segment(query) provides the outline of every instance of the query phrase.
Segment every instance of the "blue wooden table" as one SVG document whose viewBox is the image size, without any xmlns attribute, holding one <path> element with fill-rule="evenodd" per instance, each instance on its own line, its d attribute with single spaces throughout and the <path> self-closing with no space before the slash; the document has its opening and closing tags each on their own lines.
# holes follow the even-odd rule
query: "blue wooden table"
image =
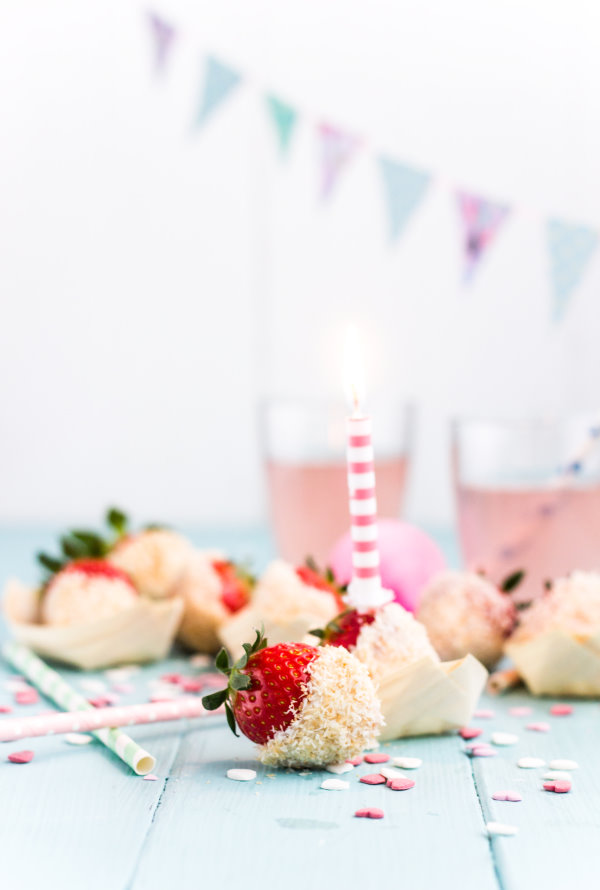
<svg viewBox="0 0 600 890">
<path fill-rule="evenodd" d="M 4 890 L 31 890 L 41 886 L 66 890 L 155 890 L 242 885 L 251 890 L 259 888 L 399 887 L 409 890 L 467 890 L 588 888 L 597 885 L 600 862 L 600 704 L 576 701 L 572 717 L 550 717 L 551 700 L 533 699 L 520 690 L 499 699 L 484 699 L 480 707 L 494 709 L 495 717 L 474 719 L 487 740 L 494 729 L 517 733 L 518 745 L 498 749 L 498 757 L 470 759 L 458 735 L 405 740 L 381 746 L 386 753 L 422 757 L 423 766 L 411 774 L 417 785 L 406 793 L 358 783 L 358 777 L 377 768 L 362 766 L 342 777 L 351 783 L 348 791 L 321 791 L 320 784 L 329 774 L 318 771 L 276 772 L 256 764 L 252 743 L 233 737 L 221 718 L 135 728 L 131 734 L 157 757 L 156 782 L 137 777 L 113 755 L 95 743 L 81 748 L 68 745 L 63 737 L 35 739 L 3 745 L 0 755 L 0 887 Z M 52 544 L 52 530 L 3 530 L 0 534 L 1 572 L 33 579 L 32 550 Z M 578 760 L 571 793 L 560 795 L 542 791 L 542 770 L 519 770 L 515 761 L 525 755 Z M 268 541 L 261 531 L 196 533 L 198 543 L 222 546 L 238 557 L 253 555 L 261 565 L 269 555 Z M 123 703 L 147 700 L 153 680 L 168 671 L 198 671 L 182 656 L 141 670 L 130 678 L 136 689 L 120 698 Z M 488 838 L 484 824 L 492 819 L 519 827 L 517 836 Z M 257 780 L 242 784 L 225 778 L 232 765 L 256 768 Z M 0 703 L 12 704 L 9 666 L 0 665 Z M 35 760 L 23 766 L 7 762 L 8 752 L 25 748 L 35 750 Z M 354 818 L 355 809 L 376 806 L 386 813 L 381 821 Z M 492 793 L 509 789 L 521 792 L 521 803 L 493 801 Z M 49 708 L 43 700 L 39 705 L 13 706 L 19 714 L 33 714 Z M 107 679 L 101 674 L 63 673 L 77 687 L 84 678 Z M 548 733 L 527 731 L 525 725 L 533 720 L 550 722 Z M 516 706 L 530 706 L 532 715 L 518 718 L 508 712 Z"/>
</svg>

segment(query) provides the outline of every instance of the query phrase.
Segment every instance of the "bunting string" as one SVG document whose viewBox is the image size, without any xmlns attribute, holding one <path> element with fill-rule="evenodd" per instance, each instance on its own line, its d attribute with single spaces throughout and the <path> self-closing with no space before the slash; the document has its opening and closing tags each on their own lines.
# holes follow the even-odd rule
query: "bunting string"
<svg viewBox="0 0 600 890">
<path fill-rule="evenodd" d="M 433 182 L 440 183 L 441 177 L 370 149 L 367 140 L 329 121 L 317 118 L 314 122 L 318 167 L 318 193 L 322 203 L 330 201 L 339 188 L 342 177 L 347 173 L 358 151 L 369 151 L 378 170 L 390 244 L 397 242 L 422 204 Z M 551 297 L 551 317 L 556 323 L 564 320 L 570 300 L 582 282 L 600 242 L 598 229 L 552 217 L 544 222 Z M 482 263 L 507 221 L 516 212 L 514 207 L 461 188 L 449 186 L 456 204 L 465 287 L 471 285 Z M 202 129 L 242 84 L 249 84 L 249 80 L 233 65 L 209 52 L 202 56 L 200 88 L 193 124 L 195 129 Z M 262 90 L 265 109 L 281 159 L 289 157 L 300 120 L 309 117 L 275 91 Z M 150 11 L 145 18 L 150 33 L 153 70 L 156 76 L 165 77 L 179 32 L 175 26 L 158 13 Z"/>
</svg>

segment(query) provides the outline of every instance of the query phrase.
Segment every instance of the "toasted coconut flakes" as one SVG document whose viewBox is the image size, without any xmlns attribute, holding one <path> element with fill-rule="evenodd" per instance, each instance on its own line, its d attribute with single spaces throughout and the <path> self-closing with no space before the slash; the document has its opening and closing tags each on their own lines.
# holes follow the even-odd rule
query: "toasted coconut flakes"
<svg viewBox="0 0 600 890">
<path fill-rule="evenodd" d="M 429 640 L 424 626 L 415 620 L 413 616 L 397 603 L 391 603 L 378 610 L 375 621 L 362 626 L 353 654 L 367 667 L 376 683 L 381 682 L 383 676 L 427 656 L 431 657 L 437 662 L 439 658 Z"/>
<path fill-rule="evenodd" d="M 551 590 L 534 602 L 532 606 L 521 613 L 519 625 L 509 642 L 523 642 L 539 634 L 554 630 L 561 630 L 566 633 L 585 637 L 600 632 L 600 574 L 596 573 L 578 571 L 567 577 L 556 580 Z"/>
<path fill-rule="evenodd" d="M 342 647 L 324 647 L 317 658 L 307 668 L 311 676 L 307 693 L 292 723 L 260 749 L 259 756 L 264 764 L 286 767 L 325 766 L 351 759 L 373 744 L 383 723 L 383 719 L 373 683 L 366 668 Z"/>
<path fill-rule="evenodd" d="M 166 529 L 152 529 L 137 534 L 120 542 L 108 557 L 109 561 L 129 574 L 140 593 L 151 598 L 160 598 L 170 596 L 174 593 L 174 588 L 183 576 L 193 552 L 192 546 L 183 536 Z"/>
</svg>

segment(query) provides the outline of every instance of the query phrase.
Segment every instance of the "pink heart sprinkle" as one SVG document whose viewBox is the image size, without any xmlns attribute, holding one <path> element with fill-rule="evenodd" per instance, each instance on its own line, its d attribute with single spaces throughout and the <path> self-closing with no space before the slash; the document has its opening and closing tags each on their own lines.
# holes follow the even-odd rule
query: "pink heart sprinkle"
<svg viewBox="0 0 600 890">
<path fill-rule="evenodd" d="M 526 725 L 526 729 L 528 730 L 540 732 L 548 732 L 550 729 L 550 725 L 545 722 L 534 722 Z"/>
<path fill-rule="evenodd" d="M 465 740 L 477 738 L 478 736 L 482 735 L 484 729 L 473 727 L 462 727 L 459 732 L 460 736 Z"/>
<path fill-rule="evenodd" d="M 500 791 L 502 792 L 497 792 L 492 795 L 492 799 L 499 801 L 503 801 L 518 802 L 522 801 L 522 796 L 518 792 L 512 791 Z"/>
<path fill-rule="evenodd" d="M 356 811 L 354 815 L 357 817 L 361 818 L 380 819 L 384 818 L 384 813 L 381 809 L 375 808 L 364 808 Z"/>
<path fill-rule="evenodd" d="M 8 760 L 14 763 L 23 764 L 28 763 L 33 760 L 34 756 L 34 752 L 30 750 L 24 750 L 22 751 L 14 752 L 8 755 Z"/>
<path fill-rule="evenodd" d="M 369 764 L 374 764 L 385 763 L 390 760 L 390 755 L 382 753 L 371 753 L 364 756 L 364 761 Z"/>
<path fill-rule="evenodd" d="M 481 709 L 475 711 L 473 715 L 475 718 L 486 719 L 492 719 L 495 715 L 495 711 L 486 709 Z"/>
<path fill-rule="evenodd" d="M 411 779 L 405 778 L 395 778 L 387 780 L 387 787 L 395 791 L 403 791 L 411 789 L 415 786 L 415 781 Z"/>
<path fill-rule="evenodd" d="M 193 693 L 201 691 L 204 687 L 204 684 L 201 679 L 191 678 L 184 678 L 181 684 L 182 689 L 186 692 L 191 692 Z"/>
<path fill-rule="evenodd" d="M 6 705 L 0 705 L 0 714 L 7 714 L 12 712 L 12 708 L 10 706 Z"/>
<path fill-rule="evenodd" d="M 14 697 L 17 704 L 24 705 L 31 704 L 35 704 L 39 702 L 39 695 L 35 689 L 25 689 L 16 692 Z"/>
<path fill-rule="evenodd" d="M 88 699 L 89 704 L 96 708 L 102 708 L 107 707 L 115 703 L 115 699 L 113 696 L 105 695 L 92 698 Z"/>
<path fill-rule="evenodd" d="M 569 715 L 573 713 L 573 706 L 566 704 L 559 704 L 561 703 L 553 705 L 550 709 L 550 714 L 554 716 L 564 716 Z"/>
<path fill-rule="evenodd" d="M 543 782 L 543 786 L 544 790 L 557 793 L 568 793 L 571 789 L 571 783 L 566 780 L 558 780 L 554 781 Z"/>
<path fill-rule="evenodd" d="M 359 781 L 364 784 L 373 785 L 385 784 L 387 779 L 380 774 L 367 774 L 369 775 L 362 776 Z"/>
<path fill-rule="evenodd" d="M 532 708 L 528 706 L 519 706 L 510 708 L 508 712 L 511 716 L 520 717 L 529 716 L 532 712 Z"/>
<path fill-rule="evenodd" d="M 157 781 L 159 777 L 153 774 L 148 774 L 142 778 L 146 781 Z"/>
<path fill-rule="evenodd" d="M 470 751 L 471 756 L 476 757 L 488 757 L 497 756 L 497 751 L 489 746 L 481 744 L 482 745 L 476 745 L 471 748 Z"/>
<path fill-rule="evenodd" d="M 161 682 L 166 683 L 177 685 L 181 683 L 184 678 L 180 673 L 165 673 L 160 678 Z"/>
<path fill-rule="evenodd" d="M 358 755 L 358 756 L 352 759 L 347 760 L 346 762 L 352 764 L 353 766 L 357 766 L 363 763 L 364 759 L 364 755 Z"/>
</svg>

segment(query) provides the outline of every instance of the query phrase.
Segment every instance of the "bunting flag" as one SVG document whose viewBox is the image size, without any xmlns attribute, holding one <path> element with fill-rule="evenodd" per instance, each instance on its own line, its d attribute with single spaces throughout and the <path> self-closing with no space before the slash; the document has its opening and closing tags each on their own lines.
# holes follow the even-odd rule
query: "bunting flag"
<svg viewBox="0 0 600 890">
<path fill-rule="evenodd" d="M 320 177 L 320 198 L 326 200 L 330 197 L 336 186 L 341 172 L 351 159 L 360 143 L 357 137 L 338 128 L 328 123 L 320 123 L 317 132 L 319 143 Z"/>
<path fill-rule="evenodd" d="M 467 282 L 471 280 L 486 250 L 494 239 L 502 224 L 506 219 L 509 213 L 509 207 L 488 200 L 480 196 L 462 191 L 457 191 L 456 196 L 463 229 L 464 271 L 464 278 Z"/>
<path fill-rule="evenodd" d="M 212 55 L 206 56 L 204 80 L 198 113 L 195 122 L 197 126 L 202 126 L 224 100 L 239 84 L 241 80 L 241 74 Z"/>
<path fill-rule="evenodd" d="M 166 69 L 171 49 L 176 33 L 174 27 L 157 14 L 153 12 L 149 12 L 148 17 L 153 45 L 154 71 L 159 75 L 164 73 Z"/>
<path fill-rule="evenodd" d="M 276 96 L 268 93 L 265 97 L 268 112 L 275 128 L 282 156 L 286 155 L 289 149 L 293 133 L 298 117 L 296 110 Z"/>
<path fill-rule="evenodd" d="M 558 220 L 548 220 L 547 225 L 547 240 L 550 257 L 550 266 L 554 297 L 554 318 L 556 322 L 562 319 L 566 311 L 569 298 L 581 280 L 586 267 L 598 245 L 598 234 L 596 230 L 585 226 L 569 224 Z"/>
<path fill-rule="evenodd" d="M 386 157 L 381 156 L 377 160 L 384 188 L 384 192 L 388 213 L 390 234 L 392 241 L 396 240 L 404 228 L 409 218 L 414 212 L 426 193 L 431 178 L 428 173 L 405 165 Z"/>
</svg>

